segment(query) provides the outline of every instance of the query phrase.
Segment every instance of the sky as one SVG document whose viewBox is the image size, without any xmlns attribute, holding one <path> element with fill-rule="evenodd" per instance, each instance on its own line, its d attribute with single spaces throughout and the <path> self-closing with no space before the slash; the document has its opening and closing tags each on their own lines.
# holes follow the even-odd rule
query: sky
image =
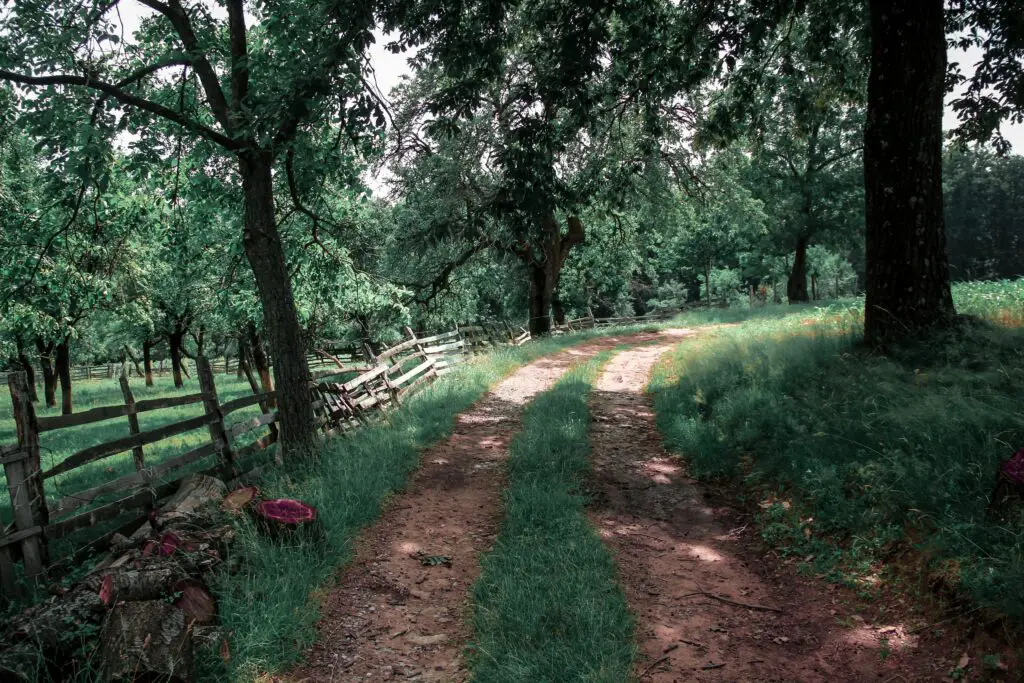
<svg viewBox="0 0 1024 683">
<path fill-rule="evenodd" d="M 375 35 L 377 39 L 370 52 L 370 60 L 375 72 L 377 83 L 382 93 L 386 95 L 398 84 L 402 75 L 411 73 L 407 62 L 409 54 L 393 54 L 384 49 L 388 39 L 378 31 Z M 141 18 L 154 12 L 136 1 L 129 0 L 120 4 L 120 15 L 124 23 L 125 35 L 131 35 L 138 26 Z M 977 48 L 972 48 L 966 52 L 951 49 L 947 54 L 948 60 L 959 62 L 964 75 L 969 76 L 974 72 L 973 65 L 980 59 L 981 51 Z M 1015 153 L 1024 153 L 1024 125 L 1014 125 L 1004 124 L 1002 130 L 1005 137 L 1011 144 Z M 951 93 L 947 98 L 947 104 L 944 116 L 944 129 L 948 130 L 956 127 L 957 119 L 949 104 L 956 97 L 956 93 Z M 217 3 L 208 3 L 210 10 L 215 16 L 224 15 L 224 11 Z"/>
</svg>

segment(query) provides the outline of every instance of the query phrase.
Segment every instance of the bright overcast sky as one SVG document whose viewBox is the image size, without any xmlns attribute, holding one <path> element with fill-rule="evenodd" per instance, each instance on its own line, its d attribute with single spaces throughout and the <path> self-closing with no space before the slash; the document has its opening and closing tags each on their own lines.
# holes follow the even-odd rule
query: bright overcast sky
<svg viewBox="0 0 1024 683">
<path fill-rule="evenodd" d="M 370 58 L 375 71 L 377 83 L 382 93 L 388 95 L 393 87 L 397 85 L 402 75 L 410 72 L 407 62 L 408 55 L 390 53 L 384 47 L 387 41 L 379 32 L 375 32 L 378 41 L 371 47 Z M 132 34 L 138 26 L 140 18 L 152 14 L 152 11 L 136 2 L 122 2 L 120 6 L 120 14 L 123 19 L 126 37 Z M 972 48 L 969 52 L 949 51 L 948 60 L 960 62 L 961 72 L 968 76 L 973 73 L 973 64 L 980 60 L 980 49 Z M 1003 125 L 1003 134 L 1012 144 L 1015 153 L 1024 153 L 1024 125 Z M 957 119 L 952 110 L 947 106 L 944 118 L 944 128 L 948 130 L 957 126 Z M 209 3 L 209 8 L 214 15 L 224 15 L 224 10 L 214 3 Z"/>
</svg>

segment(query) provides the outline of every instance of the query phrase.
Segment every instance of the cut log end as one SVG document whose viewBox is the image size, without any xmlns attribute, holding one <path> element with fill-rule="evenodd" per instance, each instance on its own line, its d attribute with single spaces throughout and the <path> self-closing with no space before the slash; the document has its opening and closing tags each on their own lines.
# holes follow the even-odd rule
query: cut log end
<svg viewBox="0 0 1024 683">
<path fill-rule="evenodd" d="M 300 535 L 319 535 L 321 531 L 317 509 L 309 504 L 293 499 L 274 499 L 258 502 L 252 509 L 259 527 L 269 535 L 275 537 Z"/>
<path fill-rule="evenodd" d="M 195 580 L 187 580 L 174 586 L 174 593 L 177 597 L 173 604 L 185 613 L 187 621 L 196 625 L 207 626 L 215 624 L 217 620 L 217 612 L 216 601 L 209 591 L 202 583 Z"/>
<path fill-rule="evenodd" d="M 260 491 L 258 487 L 254 486 L 249 486 L 236 489 L 225 496 L 221 503 L 222 510 L 231 513 L 237 514 L 258 500 Z"/>
</svg>

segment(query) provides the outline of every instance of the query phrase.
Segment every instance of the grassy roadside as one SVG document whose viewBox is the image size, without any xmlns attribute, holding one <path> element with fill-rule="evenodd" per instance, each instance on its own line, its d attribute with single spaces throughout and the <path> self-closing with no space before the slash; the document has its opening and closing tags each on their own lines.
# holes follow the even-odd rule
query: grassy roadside
<svg viewBox="0 0 1024 683">
<path fill-rule="evenodd" d="M 572 369 L 553 389 L 538 397 L 526 410 L 523 431 L 512 440 L 508 465 L 509 486 L 504 496 L 505 517 L 493 550 L 483 559 L 483 572 L 474 589 L 475 606 L 472 654 L 474 680 L 490 683 L 533 681 L 577 681 L 618 683 L 628 678 L 634 654 L 633 622 L 617 580 L 615 564 L 589 523 L 580 487 L 589 465 L 588 397 L 595 374 L 610 354 L 605 353 Z"/>
<path fill-rule="evenodd" d="M 327 538 L 325 544 L 281 546 L 265 539 L 243 521 L 238 523 L 239 538 L 232 563 L 240 567 L 235 573 L 223 573 L 212 587 L 218 600 L 220 624 L 229 641 L 230 658 L 225 662 L 211 650 L 202 659 L 201 680 L 252 680 L 260 674 L 277 672 L 297 663 L 315 636 L 322 592 L 336 572 L 351 556 L 351 544 L 359 532 L 377 518 L 387 497 L 403 487 L 418 461 L 420 451 L 451 434 L 455 417 L 483 395 L 493 384 L 526 362 L 557 351 L 596 335 L 568 335 L 489 353 L 432 384 L 391 415 L 391 424 L 382 424 L 361 430 L 355 437 L 331 440 L 318 463 L 284 468 L 260 484 L 266 496 L 298 497 L 318 507 Z"/>
<path fill-rule="evenodd" d="M 987 324 L 884 357 L 859 347 L 860 319 L 856 307 L 821 309 L 812 325 L 796 318 L 752 322 L 680 345 L 657 369 L 651 383 L 659 426 L 669 447 L 687 458 L 699 478 L 731 480 L 748 500 L 759 503 L 761 535 L 781 552 L 800 558 L 802 569 L 859 587 L 866 599 L 912 575 L 920 581 L 913 589 L 970 596 L 977 604 L 1024 621 L 1024 511 L 1007 509 L 1007 520 L 985 514 L 998 465 L 1024 443 L 1024 329 Z M 986 283 L 954 290 L 960 311 L 1011 326 L 1024 321 L 1024 305 L 1020 283 Z M 898 555 L 901 571 L 892 570 Z"/>
</svg>

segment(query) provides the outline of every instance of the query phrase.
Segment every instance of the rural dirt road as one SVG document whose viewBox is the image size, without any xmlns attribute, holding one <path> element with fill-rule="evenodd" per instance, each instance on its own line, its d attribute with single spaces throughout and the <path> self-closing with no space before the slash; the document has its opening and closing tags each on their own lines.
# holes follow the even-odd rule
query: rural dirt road
<svg viewBox="0 0 1024 683">
<path fill-rule="evenodd" d="M 468 638 L 469 592 L 480 571 L 479 556 L 491 547 L 500 521 L 501 492 L 505 482 L 501 461 L 506 459 L 509 440 L 521 427 L 522 410 L 532 398 L 553 386 L 572 364 L 625 343 L 644 343 L 663 338 L 656 332 L 602 337 L 535 361 L 514 372 L 458 419 L 452 437 L 423 453 L 420 466 L 406 491 L 396 496 L 379 521 L 367 530 L 357 544 L 355 559 L 341 573 L 338 584 L 326 599 L 317 643 L 307 654 L 306 664 L 285 677 L 286 681 L 330 682 L 364 680 L 381 681 L 414 677 L 418 681 L 461 681 L 468 676 L 460 654 Z"/>
<path fill-rule="evenodd" d="M 305 664 L 278 680 L 293 683 L 408 680 L 458 682 L 470 678 L 461 652 L 470 639 L 471 589 L 480 572 L 479 556 L 491 548 L 498 528 L 508 442 L 521 427 L 523 408 L 538 394 L 548 389 L 576 362 L 629 343 L 604 368 L 591 399 L 593 463 L 591 520 L 617 561 L 626 596 L 637 619 L 637 680 L 644 681 L 770 682 L 869 681 L 884 683 L 943 680 L 930 656 L 941 643 L 918 649 L 916 637 L 899 624 L 869 624 L 849 614 L 842 590 L 800 575 L 766 555 L 752 528 L 733 528 L 734 510 L 709 505 L 679 459 L 665 452 L 644 387 L 661 354 L 693 334 L 691 330 L 669 330 L 657 333 L 625 334 L 591 341 L 535 361 L 517 370 L 458 419 L 452 437 L 422 453 L 421 464 L 407 490 L 395 496 L 379 521 L 364 532 L 357 543 L 354 561 L 341 571 L 335 588 L 326 597 L 316 645 L 308 651 Z"/>
<path fill-rule="evenodd" d="M 686 472 L 685 463 L 664 450 L 649 397 L 643 393 L 652 369 L 671 344 L 665 342 L 621 351 L 604 367 L 590 400 L 593 473 L 591 519 L 616 558 L 630 607 L 637 619 L 638 654 L 635 675 L 644 682 L 792 682 L 855 681 L 900 682 L 944 680 L 930 664 L 935 660 L 916 648 L 916 638 L 899 624 L 870 624 L 851 619 L 835 586 L 797 576 L 764 556 L 754 529 L 732 527 L 734 510 L 712 507 Z"/>
</svg>

